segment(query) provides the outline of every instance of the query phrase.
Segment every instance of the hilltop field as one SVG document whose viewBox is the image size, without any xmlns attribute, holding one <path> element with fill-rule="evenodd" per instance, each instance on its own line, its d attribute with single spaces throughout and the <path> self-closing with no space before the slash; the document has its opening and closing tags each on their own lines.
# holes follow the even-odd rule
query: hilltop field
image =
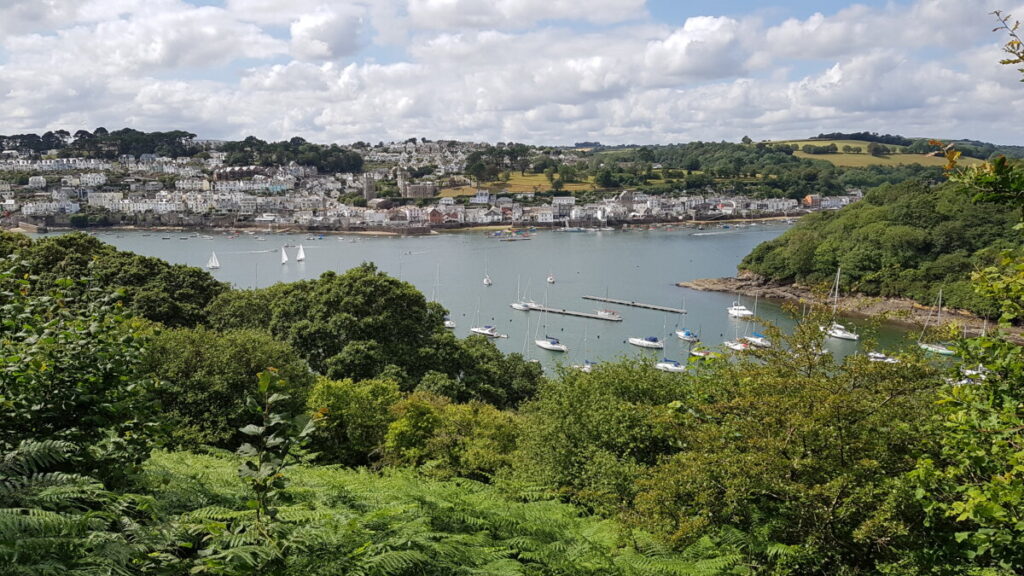
<svg viewBox="0 0 1024 576">
<path fill-rule="evenodd" d="M 943 157 L 918 154 L 898 153 L 881 156 L 875 156 L 865 153 L 869 142 L 858 140 L 790 140 L 777 142 L 773 144 L 794 144 L 802 147 L 807 144 L 818 146 L 836 145 L 840 152 L 829 154 L 811 154 L 801 151 L 794 152 L 795 157 L 828 161 L 836 166 L 843 167 L 891 166 L 913 164 L 941 167 L 945 165 L 946 161 Z M 972 165 L 982 162 L 974 158 L 962 157 L 959 162 L 963 165 Z M 862 153 L 842 153 L 844 146 L 861 148 Z M 888 147 L 902 150 L 906 147 L 894 146 Z"/>
</svg>

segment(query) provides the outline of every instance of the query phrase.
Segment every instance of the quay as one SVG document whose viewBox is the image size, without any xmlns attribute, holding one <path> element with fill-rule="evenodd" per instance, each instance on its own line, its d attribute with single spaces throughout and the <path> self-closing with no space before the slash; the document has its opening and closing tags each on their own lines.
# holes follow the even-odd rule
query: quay
<svg viewBox="0 0 1024 576">
<path fill-rule="evenodd" d="M 603 315 L 595 313 L 591 313 L 552 308 L 540 305 L 534 305 L 530 307 L 530 311 L 544 312 L 584 318 L 618 322 L 622 321 L 621 315 Z"/>
<path fill-rule="evenodd" d="M 643 303 L 632 301 L 603 297 L 585 295 L 581 297 L 584 299 L 609 303 L 624 306 L 649 309 L 654 310 L 679 314 L 687 314 L 686 310 L 678 308 Z"/>
</svg>

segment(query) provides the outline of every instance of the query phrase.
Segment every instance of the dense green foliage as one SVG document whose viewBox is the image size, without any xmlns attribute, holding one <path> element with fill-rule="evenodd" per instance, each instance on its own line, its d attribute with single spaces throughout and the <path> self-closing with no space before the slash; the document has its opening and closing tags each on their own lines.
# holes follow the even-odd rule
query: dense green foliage
<svg viewBox="0 0 1024 576">
<path fill-rule="evenodd" d="M 137 522 L 145 516 L 146 499 L 111 492 L 129 485 L 148 455 L 156 414 L 149 395 L 150 383 L 138 368 L 145 335 L 110 295 L 67 281 L 41 288 L 23 269 L 0 258 L 0 439 L 0 574 L 25 575 L 66 573 L 103 574 L 120 571 L 139 552 Z"/>
<path fill-rule="evenodd" d="M 1002 204 L 974 203 L 954 185 L 932 186 L 917 182 L 908 182 L 900 185 L 883 186 L 868 193 L 863 200 L 836 212 L 825 212 L 809 215 L 777 239 L 759 245 L 739 266 L 776 282 L 816 286 L 827 284 L 841 265 L 842 290 L 889 297 L 904 296 L 925 304 L 933 304 L 941 287 L 947 305 L 990 316 L 997 314 L 998 302 L 975 292 L 969 280 L 970 271 L 995 263 L 1000 248 L 1013 246 L 1014 234 L 1011 227 L 1016 215 Z"/>
<path fill-rule="evenodd" d="M 642 532 L 622 532 L 615 523 L 582 517 L 576 508 L 552 502 L 515 502 L 492 488 L 470 481 L 441 482 L 425 480 L 407 472 L 395 471 L 382 475 L 327 467 L 299 467 L 289 470 L 288 503 L 278 508 L 279 537 L 293 552 L 277 570 L 259 573 L 287 574 L 440 576 L 476 574 L 557 576 L 580 575 L 611 575 L 716 574 L 738 563 L 738 554 L 721 555 L 705 541 L 678 555 Z M 148 485 L 158 495 L 160 508 L 176 518 L 178 535 L 201 546 L 211 545 L 193 536 L 219 524 L 228 532 L 247 521 L 246 504 L 249 494 L 235 476 L 236 461 L 226 457 L 157 453 L 149 464 Z M 237 570 L 220 573 L 254 573 L 242 566 L 266 566 L 261 560 L 269 555 L 258 542 L 246 546 L 244 534 L 237 537 L 234 551 L 229 539 L 220 536 L 210 548 L 181 550 L 200 562 L 206 554 L 233 560 Z M 180 570 L 168 573 L 186 573 L 186 560 L 176 557 Z"/>
<path fill-rule="evenodd" d="M 43 238 L 34 242 L 25 242 L 23 236 L 0 231 L 0 257 L 8 256 L 17 250 L 19 259 L 34 278 L 33 282 L 45 287 L 63 278 L 88 279 L 96 286 L 109 290 L 121 290 L 124 305 L 136 315 L 170 326 L 194 326 L 205 321 L 205 308 L 217 295 L 227 290 L 227 285 L 217 281 L 207 272 L 198 268 L 168 263 L 160 259 L 117 250 L 94 237 L 81 233 L 75 233 Z"/>
<path fill-rule="evenodd" d="M 236 166 L 256 165 L 261 166 L 280 166 L 295 162 L 301 165 L 316 167 L 318 170 L 329 173 L 348 172 L 362 172 L 363 158 L 359 153 L 339 146 L 337 144 L 323 145 L 308 142 L 300 137 L 295 137 L 290 140 L 270 143 L 250 136 L 243 140 L 226 142 L 221 145 L 220 150 L 227 153 L 226 164 Z"/>
<path fill-rule="evenodd" d="M 291 401 L 283 403 L 282 410 L 293 413 L 299 412 L 313 382 L 313 377 L 306 363 L 286 344 L 275 340 L 265 331 L 248 329 L 217 332 L 203 328 L 167 330 L 155 336 L 147 347 L 143 368 L 161 381 L 157 393 L 166 419 L 174 424 L 169 436 L 174 445 L 194 448 L 204 445 L 230 448 L 238 445 L 242 438 L 239 430 L 248 420 L 245 404 L 247 395 L 254 393 L 257 374 L 269 367 L 274 367 L 288 385 L 281 392 L 291 395 Z"/>
</svg>

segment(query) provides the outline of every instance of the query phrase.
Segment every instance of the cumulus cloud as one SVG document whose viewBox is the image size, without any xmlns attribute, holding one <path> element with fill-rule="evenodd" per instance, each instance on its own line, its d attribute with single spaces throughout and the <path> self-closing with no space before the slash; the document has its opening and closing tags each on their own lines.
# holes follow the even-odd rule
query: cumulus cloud
<svg viewBox="0 0 1024 576">
<path fill-rule="evenodd" d="M 363 45 L 364 9 L 356 6 L 340 6 L 332 8 L 322 7 L 311 13 L 302 15 L 291 24 L 291 54 L 302 60 L 331 60 L 354 54 Z"/>
<path fill-rule="evenodd" d="M 683 26 L 662 39 L 649 42 L 644 55 L 644 64 L 653 74 L 671 78 L 704 78 L 727 77 L 742 72 L 745 56 L 741 41 L 741 24 L 732 18 L 707 17 L 688 18 Z"/>
<path fill-rule="evenodd" d="M 991 33 L 993 0 L 898 0 L 879 7 L 856 5 L 834 12 L 779 20 L 767 26 L 755 17 L 703 13 L 659 23 L 647 13 L 644 0 L 596 0 L 585 7 L 567 0 L 224 0 L 221 6 L 198 5 L 189 0 L 10 0 L 0 3 L 0 94 L 5 95 L 0 122 L 4 132 L 125 125 L 147 130 L 183 128 L 207 137 L 284 139 L 297 135 L 316 141 L 390 140 L 412 136 L 553 143 L 578 141 L 639 142 L 799 137 L 823 131 L 868 130 L 1017 142 L 1024 93 L 1014 69 L 997 64 L 1002 36 Z"/>
</svg>

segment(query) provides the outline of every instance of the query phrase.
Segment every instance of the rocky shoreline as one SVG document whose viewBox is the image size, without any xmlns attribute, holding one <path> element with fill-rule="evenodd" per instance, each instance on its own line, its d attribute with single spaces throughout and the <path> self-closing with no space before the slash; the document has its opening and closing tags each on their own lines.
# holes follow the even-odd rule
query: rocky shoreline
<svg viewBox="0 0 1024 576">
<path fill-rule="evenodd" d="M 756 296 L 781 303 L 789 302 L 822 306 L 829 305 L 827 295 L 799 285 L 783 285 L 771 282 L 750 272 L 743 272 L 738 277 L 710 278 L 679 282 L 676 286 L 701 291 L 727 292 L 750 297 Z M 843 316 L 867 318 L 880 318 L 887 322 L 916 327 L 922 327 L 930 313 L 934 314 L 933 307 L 924 306 L 912 300 L 903 298 L 887 298 L 859 295 L 840 296 L 838 307 Z M 978 336 L 986 329 L 991 333 L 994 328 L 992 323 L 963 310 L 943 308 L 944 320 L 955 322 L 964 328 L 969 336 Z M 1024 330 L 1017 328 L 1001 328 L 1014 342 L 1024 342 Z"/>
</svg>

